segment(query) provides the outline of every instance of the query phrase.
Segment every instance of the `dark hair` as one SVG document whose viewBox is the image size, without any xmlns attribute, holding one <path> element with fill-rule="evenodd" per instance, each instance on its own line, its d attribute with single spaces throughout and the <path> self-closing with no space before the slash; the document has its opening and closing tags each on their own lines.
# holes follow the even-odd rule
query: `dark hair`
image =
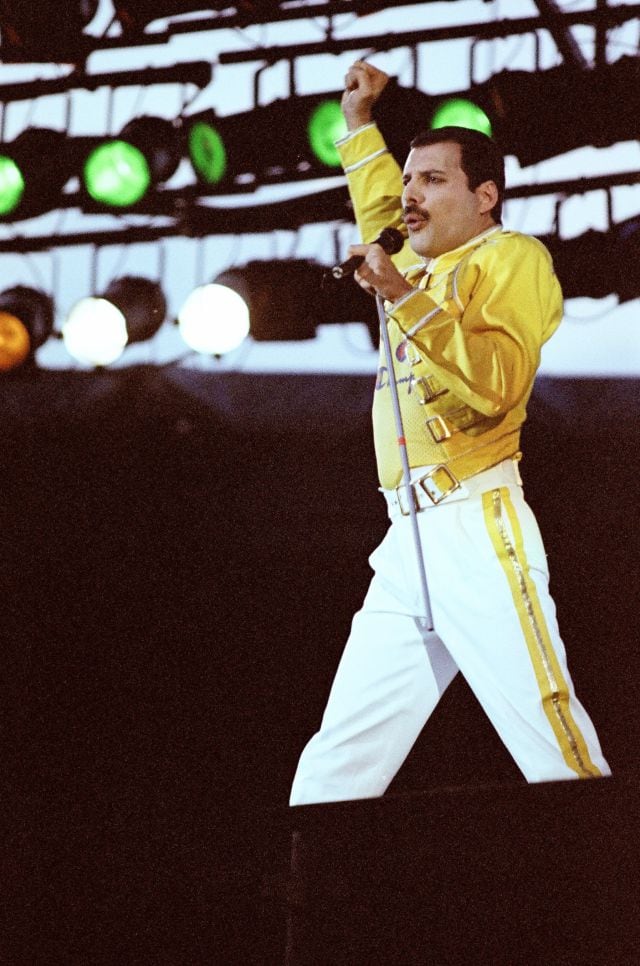
<svg viewBox="0 0 640 966">
<path fill-rule="evenodd" d="M 469 187 L 472 191 L 485 181 L 494 181 L 498 190 L 498 201 L 491 211 L 491 215 L 496 222 L 500 222 L 501 218 L 505 187 L 504 157 L 497 143 L 481 132 L 467 128 L 454 126 L 448 126 L 418 133 L 411 142 L 411 149 L 444 142 L 453 142 L 459 144 L 461 149 L 461 167 L 467 177 Z"/>
</svg>

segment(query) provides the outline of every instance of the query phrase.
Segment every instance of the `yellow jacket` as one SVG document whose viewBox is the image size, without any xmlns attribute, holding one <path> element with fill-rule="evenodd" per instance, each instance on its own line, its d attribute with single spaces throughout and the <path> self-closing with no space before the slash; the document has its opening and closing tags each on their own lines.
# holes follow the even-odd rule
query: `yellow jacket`
<svg viewBox="0 0 640 966">
<path fill-rule="evenodd" d="M 519 457 L 519 438 L 543 345 L 559 325 L 562 314 L 562 296 L 549 253 L 538 239 L 495 226 L 458 248 L 429 261 L 413 253 L 408 244 L 392 259 L 415 289 L 386 308 L 410 467 L 445 465 L 460 481 L 509 457 Z M 387 225 L 407 232 L 401 220 L 401 173 L 374 122 L 358 129 L 337 142 L 363 242 L 371 243 Z M 382 349 L 373 408 L 374 438 L 381 487 L 390 489 L 400 484 L 402 472 L 389 390 L 389 375 Z"/>
</svg>

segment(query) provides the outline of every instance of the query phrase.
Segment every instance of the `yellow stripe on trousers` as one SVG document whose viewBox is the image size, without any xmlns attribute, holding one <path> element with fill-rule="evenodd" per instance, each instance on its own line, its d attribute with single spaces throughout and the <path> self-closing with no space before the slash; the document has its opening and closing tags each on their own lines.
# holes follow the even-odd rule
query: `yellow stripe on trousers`
<svg viewBox="0 0 640 966">
<path fill-rule="evenodd" d="M 558 742 L 566 764 L 582 778 L 593 778 L 602 774 L 591 760 L 586 743 L 570 711 L 568 686 L 555 653 L 534 583 L 530 576 L 519 522 L 507 488 L 503 487 L 483 494 L 483 506 L 486 525 L 497 555 L 508 581 L 539 686 L 544 711 Z M 512 541 L 502 508 L 506 511 L 513 535 Z"/>
</svg>

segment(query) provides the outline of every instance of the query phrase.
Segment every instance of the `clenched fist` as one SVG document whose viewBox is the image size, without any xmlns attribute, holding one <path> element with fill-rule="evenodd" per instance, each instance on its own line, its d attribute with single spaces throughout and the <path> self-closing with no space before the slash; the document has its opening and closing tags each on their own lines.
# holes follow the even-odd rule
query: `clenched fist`
<svg viewBox="0 0 640 966">
<path fill-rule="evenodd" d="M 348 129 L 353 130 L 372 120 L 372 109 L 389 80 L 390 76 L 367 62 L 359 60 L 350 67 L 345 77 L 345 89 L 341 102 L 342 110 L 346 120 Z"/>
<path fill-rule="evenodd" d="M 353 245 L 348 248 L 349 257 L 356 255 L 363 256 L 364 260 L 354 274 L 354 278 L 363 289 L 373 295 L 378 294 L 388 301 L 394 302 L 407 292 L 412 291 L 412 287 L 395 267 L 391 259 L 380 245 L 374 243 L 369 245 Z"/>
</svg>

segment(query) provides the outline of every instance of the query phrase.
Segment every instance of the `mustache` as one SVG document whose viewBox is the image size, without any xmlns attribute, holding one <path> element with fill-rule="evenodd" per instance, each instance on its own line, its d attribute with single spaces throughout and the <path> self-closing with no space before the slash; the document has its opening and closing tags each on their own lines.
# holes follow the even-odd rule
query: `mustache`
<svg viewBox="0 0 640 966">
<path fill-rule="evenodd" d="M 403 215 L 405 218 L 409 215 L 414 214 L 426 220 L 429 217 L 428 212 L 422 209 L 415 205 L 408 205 L 403 208 Z"/>
</svg>

